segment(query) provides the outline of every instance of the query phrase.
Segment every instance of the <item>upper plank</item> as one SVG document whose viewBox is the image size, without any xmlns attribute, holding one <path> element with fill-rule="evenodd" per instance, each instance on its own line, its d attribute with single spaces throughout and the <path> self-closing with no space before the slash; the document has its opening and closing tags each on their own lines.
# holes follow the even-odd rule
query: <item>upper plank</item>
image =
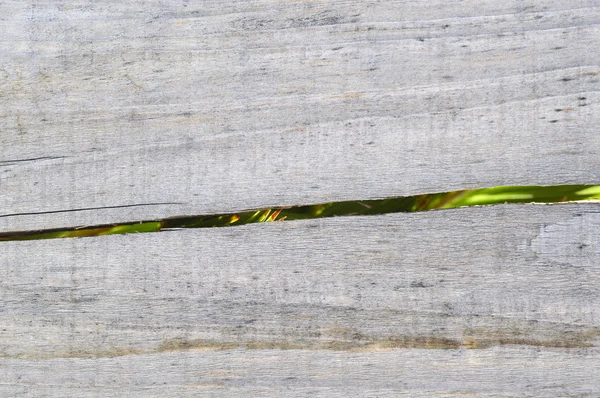
<svg viewBox="0 0 600 398">
<path fill-rule="evenodd" d="M 1 2 L 0 16 L 0 232 L 124 222 L 193 214 L 208 214 L 264 207 L 366 199 L 502 185 L 600 184 L 600 136 L 596 130 L 600 122 L 600 8 L 597 1 L 473 1 L 385 2 L 333 1 L 327 2 L 225 1 L 197 3 L 147 1 L 143 7 L 134 2 L 86 1 L 63 3 L 27 0 Z"/>
</svg>

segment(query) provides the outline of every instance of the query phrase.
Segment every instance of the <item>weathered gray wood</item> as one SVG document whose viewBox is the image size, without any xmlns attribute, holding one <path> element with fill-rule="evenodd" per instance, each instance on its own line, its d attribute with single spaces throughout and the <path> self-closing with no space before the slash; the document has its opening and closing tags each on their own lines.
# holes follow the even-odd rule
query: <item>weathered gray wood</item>
<svg viewBox="0 0 600 398">
<path fill-rule="evenodd" d="M 599 372 L 600 320 L 600 207 L 596 204 L 566 204 L 562 205 L 512 205 L 366 217 L 345 217 L 198 230 L 178 230 L 159 233 L 41 241 L 2 242 L 0 253 L 0 357 L 0 392 L 30 394 L 67 395 L 76 388 L 92 395 L 190 395 L 205 392 L 220 395 L 282 395 L 291 387 L 300 394 L 342 392 L 357 388 L 366 396 L 394 396 L 407 389 L 406 396 L 447 396 L 469 391 L 499 396 L 519 396 L 541 390 L 541 396 L 600 394 Z"/>
<path fill-rule="evenodd" d="M 498 185 L 600 183 L 600 52 L 600 5 L 597 0 L 491 1 L 241 1 L 166 2 L 9 0 L 0 2 L 0 232 L 96 224 L 263 207 L 382 197 Z M 0 243 L 0 396 L 457 396 L 600 396 L 600 210 L 597 204 L 553 206 L 511 206 L 255 225 L 228 229 L 190 230 L 84 239 Z"/>
<path fill-rule="evenodd" d="M 574 183 L 599 183 L 600 66 L 600 8 L 597 0 L 461 1 L 359 1 L 297 2 L 257 1 L 147 2 L 5 0 L 0 6 L 0 232 L 132 221 L 177 215 L 235 211 L 249 208 L 372 198 L 498 185 L 540 185 Z"/>
<path fill-rule="evenodd" d="M 486 397 L 598 397 L 600 373 L 598 363 L 599 349 L 574 350 L 562 349 L 541 350 L 537 348 L 512 346 L 480 350 L 403 350 L 358 352 L 278 350 L 232 350 L 172 352 L 150 355 L 137 355 L 100 359 L 54 359 L 43 361 L 0 359 L 0 395 L 8 397 L 34 396 L 39 397 L 160 397 L 323 397 L 458 397 L 463 396 Z"/>
</svg>

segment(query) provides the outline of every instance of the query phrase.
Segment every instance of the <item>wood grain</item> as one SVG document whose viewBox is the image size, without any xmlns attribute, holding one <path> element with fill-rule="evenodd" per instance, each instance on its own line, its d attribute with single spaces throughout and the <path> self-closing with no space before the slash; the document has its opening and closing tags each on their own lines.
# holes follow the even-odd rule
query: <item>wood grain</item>
<svg viewBox="0 0 600 398">
<path fill-rule="evenodd" d="M 7 0 L 0 2 L 0 232 L 101 224 L 267 207 L 367 199 L 503 185 L 600 184 L 600 52 L 600 5 L 597 0 L 354 1 L 91 1 Z M 600 396 L 600 207 L 596 204 L 498 206 L 367 217 L 350 217 L 94 238 L 0 243 L 0 396 L 176 396 L 498 396 Z"/>
<path fill-rule="evenodd" d="M 470 396 L 475 397 L 598 397 L 600 373 L 598 365 L 599 349 L 574 350 L 556 349 L 541 350 L 531 347 L 506 346 L 483 350 L 400 350 L 369 352 L 278 350 L 257 350 L 193 351 L 98 359 L 54 359 L 43 361 L 0 359 L 0 395 L 14 397 L 33 396 L 124 397 L 273 397 L 450 397 Z"/>
<path fill-rule="evenodd" d="M 208 214 L 263 207 L 366 199 L 500 185 L 600 184 L 599 90 L 600 86 L 600 9 L 596 0 L 555 1 L 385 1 L 259 1 L 147 2 L 7 0 L 0 3 L 0 232 L 123 222 L 190 214 Z"/>
<path fill-rule="evenodd" d="M 229 396 L 283 395 L 290 389 L 299 395 L 339 393 L 342 397 L 355 388 L 364 396 L 452 396 L 462 393 L 517 397 L 539 391 L 541 396 L 600 394 L 598 348 L 600 344 L 600 207 L 596 204 L 566 204 L 562 205 L 505 205 L 428 212 L 296 221 L 199 230 L 179 230 L 145 234 L 42 241 L 2 242 L 0 253 L 0 368 L 0 392 L 29 394 L 68 395 L 77 388 L 88 395 L 114 395 L 189 396 L 202 393 Z"/>
</svg>

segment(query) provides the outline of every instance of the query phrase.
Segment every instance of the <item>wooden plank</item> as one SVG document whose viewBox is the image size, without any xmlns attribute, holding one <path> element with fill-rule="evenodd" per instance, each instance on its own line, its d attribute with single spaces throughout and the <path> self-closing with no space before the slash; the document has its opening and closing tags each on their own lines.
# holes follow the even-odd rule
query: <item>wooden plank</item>
<svg viewBox="0 0 600 398">
<path fill-rule="evenodd" d="M 498 185 L 599 184 L 600 72 L 600 9 L 596 0 L 557 1 L 462 1 L 459 6 L 446 0 L 366 2 L 354 0 L 322 2 L 232 1 L 189 3 L 149 1 L 143 3 L 81 0 L 67 4 L 49 1 L 11 0 L 0 3 L 0 148 L 0 232 L 132 221 L 188 214 L 207 214 L 263 207 L 394 196 Z"/>
<path fill-rule="evenodd" d="M 137 355 L 100 359 L 54 359 L 43 361 L 0 359 L 0 395 L 14 397 L 32 396 L 57 397 L 73 396 L 84 397 L 196 397 L 200 396 L 221 397 L 350 397 L 454 397 L 458 396 L 513 397 L 533 396 L 550 398 L 570 396 L 583 397 L 598 397 L 600 374 L 598 359 L 600 353 L 597 348 L 582 350 L 554 349 L 541 350 L 537 348 L 512 346 L 481 350 L 401 350 L 360 352 L 285 350 L 244 350 L 171 352 L 151 355 Z"/>
<path fill-rule="evenodd" d="M 404 388 L 415 390 L 408 396 L 456 394 L 458 390 L 512 396 L 545 388 L 544 393 L 600 394 L 598 381 L 600 334 L 600 207 L 596 204 L 568 204 L 560 205 L 503 205 L 427 212 L 268 223 L 234 227 L 59 240 L 2 242 L 0 253 L 0 360 L 0 387 L 9 394 L 49 390 L 59 395 L 80 387 L 89 392 L 164 394 L 166 386 L 175 385 L 173 396 L 198 393 L 197 387 L 216 394 L 282 394 L 287 387 L 323 393 L 360 384 L 366 396 L 394 395 Z M 356 379 L 370 365 L 373 370 Z"/>
</svg>

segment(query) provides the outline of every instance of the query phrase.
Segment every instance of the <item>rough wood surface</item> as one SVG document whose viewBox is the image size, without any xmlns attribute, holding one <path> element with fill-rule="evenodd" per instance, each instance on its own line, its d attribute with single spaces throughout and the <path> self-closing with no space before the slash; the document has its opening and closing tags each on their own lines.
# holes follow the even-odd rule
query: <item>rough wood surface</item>
<svg viewBox="0 0 600 398">
<path fill-rule="evenodd" d="M 2 242 L 0 255 L 0 391 L 10 395 L 68 395 L 76 390 L 89 395 L 177 396 L 199 394 L 252 396 L 330 394 L 345 396 L 355 389 L 363 396 L 449 396 L 467 392 L 495 396 L 521 396 L 537 392 L 542 396 L 600 396 L 600 240 L 600 207 L 596 204 L 512 205 L 366 217 L 345 217 L 198 230 L 178 230 L 159 233 L 42 241 Z"/>
<path fill-rule="evenodd" d="M 368 352 L 273 350 L 259 350 L 193 351 L 98 359 L 53 359 L 45 361 L 15 360 L 0 360 L 0 395 L 8 397 L 168 397 L 384 397 L 527 397 L 598 397 L 600 373 L 598 363 L 599 349 L 573 350 L 556 349 L 542 350 L 537 348 L 511 346 L 480 350 L 401 350 Z"/>
<path fill-rule="evenodd" d="M 63 1 L 3 0 L 0 11 L 0 232 L 132 221 L 177 215 L 224 212 L 259 207 L 373 198 L 498 185 L 543 185 L 573 183 L 600 184 L 600 136 L 596 128 L 600 123 L 600 8 L 597 0 L 460 1 L 201 1 Z"/>
</svg>

